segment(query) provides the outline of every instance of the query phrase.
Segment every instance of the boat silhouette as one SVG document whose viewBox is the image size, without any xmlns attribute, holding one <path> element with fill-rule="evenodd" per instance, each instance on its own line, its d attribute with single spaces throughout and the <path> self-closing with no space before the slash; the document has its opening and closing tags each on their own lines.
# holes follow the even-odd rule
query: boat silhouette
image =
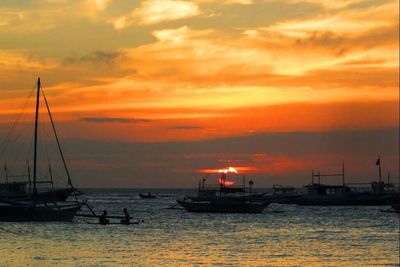
<svg viewBox="0 0 400 267">
<path fill-rule="evenodd" d="M 0 221 L 72 221 L 77 212 L 86 204 L 80 201 L 76 197 L 80 193 L 73 185 L 61 147 L 47 100 L 43 91 L 42 91 L 40 78 L 38 78 L 36 86 L 36 102 L 33 147 L 33 160 L 32 181 L 30 168 L 28 163 L 28 182 L 9 182 L 6 177 L 6 183 L 0 184 Z M 38 141 L 39 101 L 41 96 L 43 96 L 44 101 L 51 124 L 53 132 L 67 177 L 69 187 L 56 189 L 53 186 L 53 181 L 39 181 L 37 175 L 38 153 L 37 154 Z M 50 183 L 52 187 L 46 191 L 38 191 L 38 183 Z M 75 199 L 70 201 L 66 200 L 71 196 L 75 196 Z M 27 185 L 29 185 L 29 190 L 25 190 Z M 51 168 L 49 165 L 50 177 L 51 175 Z"/>
<path fill-rule="evenodd" d="M 249 180 L 249 187 L 246 191 L 245 182 L 243 183 L 243 187 L 226 186 L 226 173 L 222 173 L 221 177 L 219 180 L 219 186 L 206 186 L 204 177 L 199 183 L 197 195 L 193 196 L 187 196 L 182 200 L 177 200 L 177 203 L 190 212 L 199 212 L 222 213 L 262 213 L 266 207 L 270 204 L 270 202 L 256 197 L 256 195 L 251 192 L 253 181 Z"/>
<path fill-rule="evenodd" d="M 295 204 L 306 206 L 350 206 L 355 205 L 362 206 L 385 205 L 396 204 L 400 202 L 400 192 L 396 190 L 394 184 L 389 181 L 387 182 L 382 181 L 380 165 L 380 159 L 376 162 L 379 163 L 379 181 L 374 181 L 370 183 L 345 183 L 344 164 L 342 167 L 342 173 L 336 174 L 322 174 L 318 171 L 317 173 L 312 172 L 312 180 L 311 184 L 304 186 L 306 188 L 306 192 L 294 200 Z M 334 177 L 336 176 L 342 177 L 342 184 L 335 185 L 321 184 L 321 177 Z M 358 191 L 351 187 L 351 185 L 370 185 L 371 189 L 370 191 Z M 316 182 L 314 178 L 318 178 Z"/>
</svg>

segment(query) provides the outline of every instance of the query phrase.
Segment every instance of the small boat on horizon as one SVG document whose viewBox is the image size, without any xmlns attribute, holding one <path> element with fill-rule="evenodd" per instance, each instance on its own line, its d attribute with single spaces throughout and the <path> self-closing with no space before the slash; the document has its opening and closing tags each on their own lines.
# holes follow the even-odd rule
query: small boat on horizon
<svg viewBox="0 0 400 267">
<path fill-rule="evenodd" d="M 152 199 L 156 198 L 156 196 L 152 194 L 149 192 L 146 194 L 139 193 L 140 198 L 147 199 Z"/>
<path fill-rule="evenodd" d="M 244 183 L 243 187 L 238 187 L 228 186 L 226 182 L 226 174 L 223 172 L 219 181 L 219 186 L 211 187 L 213 186 L 205 186 L 205 178 L 199 184 L 198 191 L 196 196 L 187 196 L 182 200 L 177 200 L 177 203 L 185 209 L 190 212 L 226 213 L 262 213 L 267 206 L 271 203 L 265 200 L 261 200 L 251 193 L 251 189 L 253 181 L 249 181 L 250 186 L 247 191 Z"/>
</svg>

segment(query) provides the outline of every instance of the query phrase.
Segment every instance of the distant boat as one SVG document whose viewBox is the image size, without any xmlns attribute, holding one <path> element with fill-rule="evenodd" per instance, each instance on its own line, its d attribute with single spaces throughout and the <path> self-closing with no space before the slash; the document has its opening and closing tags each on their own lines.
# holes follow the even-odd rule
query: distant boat
<svg viewBox="0 0 400 267">
<path fill-rule="evenodd" d="M 56 131 L 56 130 L 45 95 L 42 93 L 45 102 L 49 117 L 62 161 L 67 175 L 69 188 L 53 189 L 53 183 L 51 180 L 52 189 L 39 192 L 37 186 L 37 161 L 38 128 L 39 108 L 39 101 L 41 94 L 41 87 L 40 78 L 38 78 L 37 85 L 35 118 L 33 162 L 33 181 L 30 180 L 30 175 L 29 164 L 28 169 L 29 182 L 8 182 L 0 184 L 0 221 L 72 221 L 76 214 L 84 204 L 76 199 L 73 201 L 67 201 L 68 197 L 81 193 L 73 186 Z M 25 190 L 28 184 L 30 190 Z"/>
<path fill-rule="evenodd" d="M 264 194 L 259 196 L 262 198 L 267 199 L 271 201 L 272 203 L 287 204 L 294 204 L 296 203 L 298 198 L 301 196 L 299 192 L 292 186 L 286 186 L 275 184 L 274 183 L 272 190 L 273 190 L 272 194 Z"/>
<path fill-rule="evenodd" d="M 323 175 L 318 172 L 318 174 L 312 174 L 312 184 L 305 186 L 307 192 L 296 199 L 295 204 L 307 206 L 343 206 L 358 205 L 362 206 L 385 205 L 389 205 L 391 202 L 395 204 L 400 202 L 400 192 L 396 192 L 394 185 L 391 183 L 386 183 L 382 181 L 370 183 L 371 191 L 367 191 L 359 192 L 348 186 L 349 184 L 345 184 L 344 179 L 344 166 L 342 174 L 325 174 Z M 320 178 L 324 176 L 342 176 L 343 182 L 341 185 L 329 185 L 320 183 Z M 314 182 L 314 177 L 318 177 L 318 182 Z M 363 185 L 367 183 L 357 183 L 357 185 Z"/>
<path fill-rule="evenodd" d="M 139 192 L 139 196 L 142 198 L 147 199 L 151 199 L 156 198 L 156 196 L 151 194 L 151 193 L 144 194 L 140 193 Z"/>
<path fill-rule="evenodd" d="M 227 186 L 225 183 L 226 174 L 224 172 L 219 181 L 220 187 L 210 187 L 204 185 L 205 179 L 199 186 L 198 191 L 196 196 L 188 196 L 181 200 L 177 200 L 177 203 L 190 212 L 228 213 L 262 213 L 265 208 L 270 204 L 270 202 L 256 198 L 251 192 L 252 181 L 250 181 L 250 191 L 246 191 L 246 187 L 235 187 Z"/>
</svg>

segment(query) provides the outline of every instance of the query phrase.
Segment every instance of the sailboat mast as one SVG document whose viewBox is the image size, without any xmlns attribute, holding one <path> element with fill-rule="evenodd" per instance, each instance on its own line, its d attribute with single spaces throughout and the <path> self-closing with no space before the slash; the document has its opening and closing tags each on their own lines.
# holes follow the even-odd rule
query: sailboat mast
<svg viewBox="0 0 400 267">
<path fill-rule="evenodd" d="M 51 165 L 49 160 L 49 167 L 48 165 L 49 169 L 49 172 L 50 178 L 52 189 L 54 189 L 54 185 L 53 180 L 52 170 Z"/>
<path fill-rule="evenodd" d="M 39 76 L 37 83 L 37 91 L 36 104 L 35 121 L 34 140 L 34 145 L 33 172 L 33 196 L 36 197 L 37 193 L 36 183 L 37 175 L 36 177 L 37 171 L 37 145 L 38 129 L 39 109 L 40 89 L 41 84 L 40 79 L 40 77 Z"/>
<path fill-rule="evenodd" d="M 4 168 L 5 172 L 5 176 L 6 184 L 8 184 L 8 172 L 7 165 L 5 162 Z"/>
</svg>

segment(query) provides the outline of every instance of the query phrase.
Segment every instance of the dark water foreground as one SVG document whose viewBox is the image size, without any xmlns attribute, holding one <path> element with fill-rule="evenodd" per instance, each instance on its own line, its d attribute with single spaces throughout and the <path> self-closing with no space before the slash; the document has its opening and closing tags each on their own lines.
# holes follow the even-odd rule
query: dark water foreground
<svg viewBox="0 0 400 267">
<path fill-rule="evenodd" d="M 276 209 L 284 209 L 285 213 L 274 213 L 268 210 L 261 214 L 195 214 L 180 210 L 164 209 L 174 204 L 177 197 L 190 193 L 192 190 L 131 190 L 86 190 L 89 201 L 99 210 L 107 209 L 110 214 L 121 215 L 124 207 L 128 208 L 133 217 L 143 219 L 145 223 L 130 226 L 118 225 L 99 226 L 85 223 L 91 219 L 78 219 L 72 223 L 0 223 L 0 266 L 50 266 L 54 265 L 69 266 L 193 266 L 203 265 L 228 266 L 399 266 L 399 214 L 380 212 L 390 207 L 301 207 L 293 205 L 272 205 Z M 165 196 L 154 199 L 140 199 L 137 193 L 148 193 Z"/>
</svg>

